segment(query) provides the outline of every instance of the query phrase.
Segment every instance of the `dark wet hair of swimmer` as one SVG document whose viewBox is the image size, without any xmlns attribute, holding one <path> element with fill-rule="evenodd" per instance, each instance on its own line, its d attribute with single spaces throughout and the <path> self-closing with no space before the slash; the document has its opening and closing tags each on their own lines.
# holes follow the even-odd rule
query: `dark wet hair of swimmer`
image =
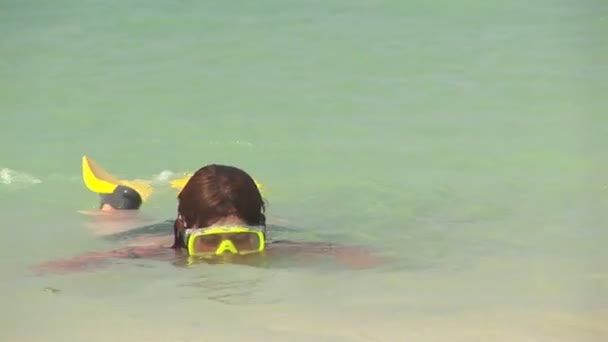
<svg viewBox="0 0 608 342">
<path fill-rule="evenodd" d="M 123 185 L 119 185 L 111 194 L 100 194 L 100 210 L 135 210 L 139 209 L 142 203 L 142 199 L 139 193 L 133 189 L 129 187 Z"/>
</svg>

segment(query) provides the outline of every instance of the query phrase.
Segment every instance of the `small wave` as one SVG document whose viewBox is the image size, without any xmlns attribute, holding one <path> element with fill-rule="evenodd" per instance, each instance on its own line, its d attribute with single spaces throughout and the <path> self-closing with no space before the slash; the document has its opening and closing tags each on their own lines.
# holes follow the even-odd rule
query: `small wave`
<svg viewBox="0 0 608 342">
<path fill-rule="evenodd" d="M 166 182 L 176 177 L 176 173 L 170 170 L 164 170 L 159 173 L 159 174 L 154 176 L 153 179 L 154 182 Z"/>
<path fill-rule="evenodd" d="M 208 144 L 211 145 L 233 145 L 240 146 L 253 147 L 253 143 L 252 143 L 248 141 L 234 140 L 236 141 L 209 141 Z"/>
<path fill-rule="evenodd" d="M 20 172 L 7 168 L 0 168 L 0 184 L 10 185 L 13 184 L 38 184 L 42 182 L 41 180 L 34 177 L 26 173 Z"/>
<path fill-rule="evenodd" d="M 169 170 L 164 170 L 160 172 L 160 173 L 153 176 L 151 182 L 155 184 L 169 184 L 175 181 L 183 179 L 190 176 L 192 174 L 188 172 L 176 172 Z"/>
</svg>

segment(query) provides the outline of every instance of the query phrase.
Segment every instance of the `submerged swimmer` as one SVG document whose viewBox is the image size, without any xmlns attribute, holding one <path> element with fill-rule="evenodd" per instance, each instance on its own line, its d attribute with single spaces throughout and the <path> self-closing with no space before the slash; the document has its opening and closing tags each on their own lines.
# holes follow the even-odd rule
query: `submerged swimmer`
<svg viewBox="0 0 608 342">
<path fill-rule="evenodd" d="M 100 205 L 99 209 L 104 212 L 109 212 L 119 210 L 138 210 L 146 199 L 151 194 L 152 189 L 147 182 L 120 180 L 113 176 L 103 169 L 87 156 L 83 156 L 82 161 L 82 172 L 83 180 L 87 188 L 100 196 Z"/>
<path fill-rule="evenodd" d="M 100 205 L 94 210 L 81 210 L 80 213 L 93 217 L 92 221 L 87 222 L 86 226 L 95 236 L 111 236 L 127 232 L 146 224 L 150 224 L 150 218 L 143 217 L 140 212 L 141 206 L 153 191 L 149 181 L 133 180 L 135 181 L 122 180 L 110 174 L 89 157 L 82 156 L 82 177 L 84 184 L 88 190 L 98 195 Z"/>
<path fill-rule="evenodd" d="M 178 204 L 176 217 L 173 222 L 172 243 L 150 245 L 143 247 L 129 247 L 107 252 L 85 254 L 73 259 L 57 261 L 42 265 L 41 269 L 63 272 L 78 270 L 91 265 L 98 265 L 115 258 L 146 258 L 160 260 L 186 260 L 188 264 L 200 260 L 206 262 L 220 259 L 238 263 L 260 265 L 277 258 L 294 256 L 307 261 L 316 256 L 331 257 L 340 264 L 355 268 L 369 267 L 378 264 L 379 259 L 372 256 L 367 250 L 357 247 L 339 246 L 329 243 L 294 242 L 271 240 L 267 234 L 265 210 L 266 206 L 256 183 L 247 173 L 236 167 L 212 164 L 202 168 L 192 175 L 178 195 Z"/>
</svg>

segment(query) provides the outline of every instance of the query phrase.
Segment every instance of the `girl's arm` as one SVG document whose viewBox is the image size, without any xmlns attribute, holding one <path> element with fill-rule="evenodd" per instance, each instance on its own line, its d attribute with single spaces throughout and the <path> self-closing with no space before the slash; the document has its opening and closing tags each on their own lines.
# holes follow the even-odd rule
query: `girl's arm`
<svg viewBox="0 0 608 342">
<path fill-rule="evenodd" d="M 296 255 L 305 259 L 323 256 L 330 256 L 340 265 L 353 269 L 364 269 L 379 266 L 385 263 L 386 259 L 380 257 L 372 254 L 370 250 L 360 246 L 347 246 L 321 242 L 297 242 L 280 240 L 272 242 L 269 246 L 269 255 L 277 254 Z"/>
<path fill-rule="evenodd" d="M 315 242 L 304 242 L 276 241 L 268 245 L 265 255 L 270 258 L 295 257 L 306 263 L 314 263 L 315 257 L 330 256 L 340 265 L 353 269 L 365 269 L 380 266 L 386 260 L 374 255 L 368 249 L 357 246 L 342 246 L 329 243 Z M 159 245 L 153 246 L 128 247 L 104 252 L 91 252 L 73 258 L 58 260 L 42 264 L 34 268 L 39 273 L 53 273 L 66 274 L 92 270 L 108 266 L 113 260 L 128 259 L 145 259 L 175 261 L 177 256 L 184 256 L 181 250 Z"/>
<path fill-rule="evenodd" d="M 123 259 L 143 259 L 170 260 L 177 253 L 172 249 L 160 246 L 147 246 L 145 247 L 129 247 L 103 252 L 92 252 L 83 254 L 73 258 L 56 260 L 36 266 L 34 269 L 37 273 L 61 273 L 59 274 L 73 273 L 90 270 L 94 267 L 96 269 L 107 266 L 112 260 Z"/>
</svg>

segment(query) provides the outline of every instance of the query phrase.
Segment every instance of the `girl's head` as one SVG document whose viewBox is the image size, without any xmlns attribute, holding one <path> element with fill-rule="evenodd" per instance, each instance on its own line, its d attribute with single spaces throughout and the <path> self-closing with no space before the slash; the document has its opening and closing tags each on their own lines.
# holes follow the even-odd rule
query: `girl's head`
<svg viewBox="0 0 608 342">
<path fill-rule="evenodd" d="M 178 208 L 178 218 L 175 223 L 175 240 L 174 247 L 183 247 L 180 236 L 184 228 L 204 228 L 219 223 L 235 224 L 255 226 L 265 226 L 265 205 L 257 186 L 252 177 L 242 170 L 235 167 L 229 166 L 212 164 L 199 169 L 188 181 L 178 196 L 179 203 Z"/>
</svg>

